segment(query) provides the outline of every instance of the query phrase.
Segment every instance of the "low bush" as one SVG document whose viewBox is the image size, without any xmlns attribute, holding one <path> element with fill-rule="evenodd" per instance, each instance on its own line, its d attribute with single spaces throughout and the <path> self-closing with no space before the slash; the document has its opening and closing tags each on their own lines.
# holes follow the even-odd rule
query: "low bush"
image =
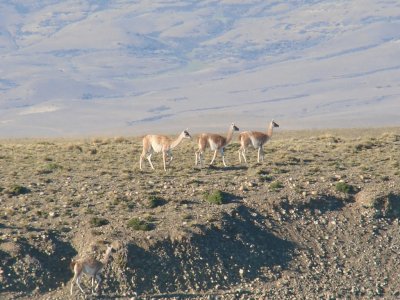
<svg viewBox="0 0 400 300">
<path fill-rule="evenodd" d="M 26 187 L 19 185 L 15 184 L 17 185 L 13 185 L 8 191 L 8 194 L 15 196 L 21 195 L 22 194 L 26 194 L 30 192 L 30 190 Z"/>
<path fill-rule="evenodd" d="M 108 220 L 104 218 L 98 217 L 94 216 L 96 217 L 92 217 L 89 222 L 92 227 L 98 227 L 103 226 L 109 224 L 109 221 Z"/>
<path fill-rule="evenodd" d="M 214 191 L 207 193 L 207 191 L 204 195 L 204 199 L 208 202 L 212 204 L 214 204 L 221 205 L 225 203 L 224 194 L 222 191 L 218 190 L 214 190 Z"/>
<path fill-rule="evenodd" d="M 163 205 L 167 202 L 165 200 L 159 197 L 152 195 L 148 197 L 147 203 L 147 207 L 150 208 L 155 208 Z"/>
<path fill-rule="evenodd" d="M 354 188 L 353 186 L 348 184 L 344 182 L 338 182 L 335 187 L 336 187 L 336 190 L 340 192 L 345 193 L 347 194 L 352 193 L 354 192 Z"/>
<path fill-rule="evenodd" d="M 129 220 L 127 226 L 128 224 L 128 227 L 134 230 L 149 231 L 152 229 L 152 228 L 151 224 L 147 222 L 148 221 L 141 220 L 138 218 L 133 218 Z"/>
<path fill-rule="evenodd" d="M 276 181 L 272 182 L 269 186 L 270 190 L 275 191 L 277 191 L 283 188 L 284 186 L 282 182 L 278 181 Z"/>
</svg>

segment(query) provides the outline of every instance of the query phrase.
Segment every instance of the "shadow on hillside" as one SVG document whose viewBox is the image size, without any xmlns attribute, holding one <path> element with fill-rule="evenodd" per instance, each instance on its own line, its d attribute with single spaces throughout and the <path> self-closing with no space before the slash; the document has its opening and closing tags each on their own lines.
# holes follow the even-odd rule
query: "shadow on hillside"
<svg viewBox="0 0 400 300">
<path fill-rule="evenodd" d="M 265 218 L 245 206 L 240 206 L 231 214 L 223 213 L 219 225 L 203 225 L 199 227 L 202 233 L 192 233 L 178 241 L 173 241 L 165 239 L 157 243 L 146 250 L 133 244 L 128 244 L 126 265 L 132 271 L 128 274 L 129 282 L 134 283 L 130 288 L 138 293 L 166 293 L 189 290 L 205 290 L 213 288 L 227 288 L 233 285 L 265 276 L 265 269 L 273 272 L 286 268 L 291 259 L 295 245 L 291 242 L 281 239 L 265 229 L 263 225 Z"/>
<path fill-rule="evenodd" d="M 70 260 L 76 253 L 70 243 L 64 242 L 55 232 L 48 232 L 45 238 L 38 243 L 31 243 L 24 239 L 19 239 L 18 242 L 13 242 L 11 252 L 7 253 L 3 251 L 0 253 L 2 268 L 5 274 L 9 274 L 5 279 L 4 285 L 0 286 L 0 291 L 19 292 L 23 294 L 29 294 L 36 289 L 42 292 L 48 291 L 50 289 L 58 288 L 62 283 L 66 283 L 73 277 L 69 267 Z M 34 231 L 42 231 L 38 229 Z"/>
<path fill-rule="evenodd" d="M 316 197 L 309 198 L 304 202 L 297 204 L 290 204 L 287 202 L 282 202 L 281 205 L 285 210 L 289 210 L 295 207 L 301 211 L 308 210 L 313 214 L 317 213 L 325 213 L 329 211 L 333 211 L 342 209 L 346 204 L 344 200 L 340 198 L 330 195 L 324 195 Z"/>
<path fill-rule="evenodd" d="M 328 195 L 324 195 L 319 197 L 314 198 L 310 198 L 308 202 L 303 204 L 298 208 L 303 209 L 308 209 L 312 212 L 314 212 L 318 209 L 321 213 L 325 213 L 329 211 L 339 210 L 343 208 L 345 204 L 343 200 L 334 196 Z"/>
<path fill-rule="evenodd" d="M 227 203 L 236 203 L 240 202 L 243 198 L 244 197 L 240 196 L 230 193 L 223 191 L 222 192 L 222 193 L 225 205 Z"/>
</svg>

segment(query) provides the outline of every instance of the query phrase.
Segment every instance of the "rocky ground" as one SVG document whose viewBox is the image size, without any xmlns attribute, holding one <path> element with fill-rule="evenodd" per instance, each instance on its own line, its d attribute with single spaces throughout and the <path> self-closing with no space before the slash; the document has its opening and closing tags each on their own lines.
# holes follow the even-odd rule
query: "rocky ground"
<svg viewBox="0 0 400 300">
<path fill-rule="evenodd" d="M 400 128 L 379 129 L 363 129 L 289 132 L 277 130 L 273 138 L 266 146 L 266 160 L 258 165 L 255 151 L 248 151 L 248 164 L 239 164 L 236 140 L 226 149 L 226 158 L 229 166 L 224 169 L 218 157 L 215 166 L 201 169 L 194 166 L 195 141 L 185 141 L 174 150 L 174 159 L 164 173 L 160 154 L 154 157 L 155 172 L 148 167 L 142 172 L 137 168 L 141 147 L 139 138 L 124 137 L 75 140 L 3 140 L 0 145 L 0 299 L 287 299 L 400 298 L 400 229 L 398 219 L 400 215 Z M 73 258 L 88 256 L 102 257 L 107 244 L 112 244 L 115 250 L 102 275 L 104 279 L 101 291 L 91 296 L 89 280 L 83 280 L 87 296 L 75 288 L 73 297 L 69 292 L 72 275 L 69 265 Z"/>
</svg>

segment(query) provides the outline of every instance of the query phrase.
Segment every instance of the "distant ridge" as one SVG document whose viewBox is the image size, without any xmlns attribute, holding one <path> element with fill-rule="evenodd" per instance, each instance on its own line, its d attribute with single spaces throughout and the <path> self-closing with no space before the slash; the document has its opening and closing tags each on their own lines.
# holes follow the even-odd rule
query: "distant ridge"
<svg viewBox="0 0 400 300">
<path fill-rule="evenodd" d="M 0 137 L 67 136 L 106 134 L 141 134 L 152 131 L 173 133 L 187 127 L 201 130 L 209 128 L 225 128 L 225 124 L 234 121 L 242 128 L 265 127 L 268 119 L 277 118 L 285 129 L 314 128 L 400 126 L 400 65 L 395 62 L 400 62 L 400 3 L 380 0 L 354 1 L 280 1 L 270 2 L 224 0 L 211 2 L 149 1 L 85 1 L 73 3 L 57 0 L 41 2 L 27 0 L 18 4 L 7 0 L 0 3 Z"/>
</svg>

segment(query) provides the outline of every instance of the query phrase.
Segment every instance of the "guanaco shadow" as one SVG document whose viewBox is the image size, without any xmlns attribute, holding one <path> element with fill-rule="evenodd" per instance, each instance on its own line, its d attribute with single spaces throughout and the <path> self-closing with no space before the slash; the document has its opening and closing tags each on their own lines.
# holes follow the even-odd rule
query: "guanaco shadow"
<svg viewBox="0 0 400 300">
<path fill-rule="evenodd" d="M 214 170 L 227 171 L 243 170 L 247 170 L 248 168 L 248 166 L 242 165 L 229 165 L 225 167 L 226 166 L 220 165 L 208 165 L 208 169 Z"/>
</svg>

